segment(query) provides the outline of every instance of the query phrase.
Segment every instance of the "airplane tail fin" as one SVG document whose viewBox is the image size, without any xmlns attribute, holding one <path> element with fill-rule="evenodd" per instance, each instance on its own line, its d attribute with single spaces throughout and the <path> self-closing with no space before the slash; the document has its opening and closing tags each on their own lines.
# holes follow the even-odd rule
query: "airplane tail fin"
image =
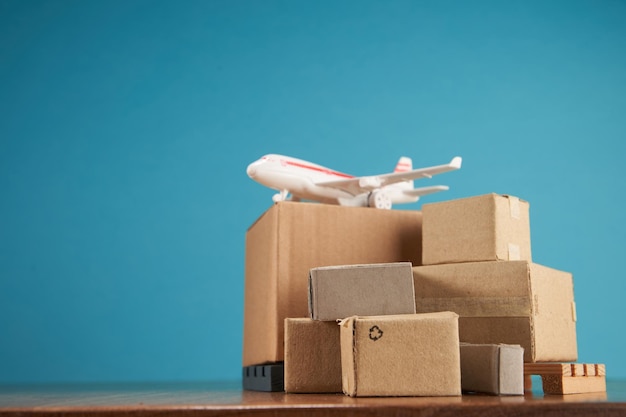
<svg viewBox="0 0 626 417">
<path fill-rule="evenodd" d="M 393 173 L 398 173 L 411 171 L 413 169 L 412 160 L 411 158 L 404 156 L 399 158 Z M 414 185 L 412 179 L 411 181 L 407 181 L 396 184 L 395 187 L 405 190 L 413 189 Z"/>
<path fill-rule="evenodd" d="M 412 159 L 408 157 L 402 156 L 398 161 L 394 170 L 394 173 L 411 171 L 413 169 L 412 166 Z"/>
</svg>

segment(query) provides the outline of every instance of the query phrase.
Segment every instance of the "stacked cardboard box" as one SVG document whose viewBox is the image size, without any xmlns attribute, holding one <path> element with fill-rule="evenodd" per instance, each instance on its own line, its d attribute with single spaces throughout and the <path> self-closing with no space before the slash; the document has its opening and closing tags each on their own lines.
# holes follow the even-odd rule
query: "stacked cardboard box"
<svg viewBox="0 0 626 417">
<path fill-rule="evenodd" d="M 401 262 L 312 268 L 309 277 L 309 319 L 285 319 L 285 392 L 343 392 L 352 396 L 406 396 L 461 395 L 459 360 L 458 315 L 450 312 L 426 314 L 416 314 L 411 263 Z M 320 330 L 329 324 L 337 328 L 324 335 Z M 341 327 L 335 323 L 341 319 Z"/>
<path fill-rule="evenodd" d="M 342 207 L 319 204 L 282 202 L 274 205 L 250 227 L 246 235 L 245 304 L 243 360 L 244 372 L 259 365 L 276 364 L 284 369 L 285 391 L 293 392 L 345 392 L 351 395 L 456 395 L 457 383 L 455 375 L 466 368 L 463 389 L 498 394 L 519 394 L 521 373 L 517 357 L 523 353 L 524 362 L 569 362 L 577 360 L 575 307 L 571 274 L 533 263 L 531 258 L 529 203 L 511 196 L 490 194 L 423 206 L 423 228 L 421 212 Z M 403 391 L 386 379 L 390 370 L 401 371 L 400 367 L 381 359 L 401 355 L 415 348 L 414 355 L 433 368 L 429 392 L 423 379 L 395 385 L 414 387 Z M 479 346 L 462 348 L 468 353 L 460 356 L 460 366 L 450 354 L 438 362 L 429 358 L 434 344 L 420 345 L 424 338 L 410 339 L 416 334 L 436 336 L 441 352 L 459 351 L 459 341 Z M 411 286 L 396 274 L 407 264 L 388 264 L 402 261 L 413 262 Z M 432 385 L 434 375 L 446 376 Z M 371 381 L 388 381 L 378 387 Z M 341 327 L 333 322 L 342 318 Z"/>
<path fill-rule="evenodd" d="M 424 222 L 423 227 L 423 265 L 481 261 L 531 260 L 529 203 L 516 197 L 493 194 L 423 205 Z"/>
<path fill-rule="evenodd" d="M 454 311 L 460 315 L 460 337 L 462 342 L 477 343 L 500 343 L 520 345 L 525 349 L 525 362 L 576 361 L 577 355 L 574 294 L 571 274 L 532 263 L 530 243 L 529 203 L 512 196 L 490 194 L 481 196 L 423 205 L 423 266 L 414 267 L 417 312 L 426 312 L 446 310 Z"/>
<path fill-rule="evenodd" d="M 425 312 L 447 310 L 454 311 L 460 315 L 460 341 L 471 343 L 495 343 L 516 344 L 525 348 L 525 362 L 552 361 L 575 361 L 577 356 L 572 280 L 570 274 L 525 261 L 492 261 L 424 266 L 414 268 L 416 296 L 416 308 L 418 312 Z"/>
<path fill-rule="evenodd" d="M 605 385 L 604 365 L 598 364 L 568 364 L 577 360 L 576 319 L 572 274 L 533 263 L 531 258 L 529 208 L 528 203 L 513 196 L 491 194 L 482 196 L 423 205 L 423 265 L 414 268 L 416 299 L 416 311 L 421 312 L 450 310 L 460 314 L 459 325 L 461 342 L 521 345 L 524 349 L 524 371 L 526 387 L 530 389 L 530 375 L 537 374 L 542 375 L 544 392 L 562 394 L 602 390 Z"/>
<path fill-rule="evenodd" d="M 368 316 L 397 314 L 401 315 L 415 313 L 415 304 L 411 263 L 404 262 L 311 268 L 309 274 L 309 318 L 285 318 L 285 392 L 342 392 L 342 371 L 340 335 L 340 328 L 335 321 L 355 315 L 364 315 Z"/>
<path fill-rule="evenodd" d="M 415 307 L 414 286 L 410 262 L 336 266 L 312 268 L 309 273 L 309 315 L 313 320 L 330 321 L 341 320 L 347 317 L 355 315 L 387 315 L 415 313 Z"/>
</svg>

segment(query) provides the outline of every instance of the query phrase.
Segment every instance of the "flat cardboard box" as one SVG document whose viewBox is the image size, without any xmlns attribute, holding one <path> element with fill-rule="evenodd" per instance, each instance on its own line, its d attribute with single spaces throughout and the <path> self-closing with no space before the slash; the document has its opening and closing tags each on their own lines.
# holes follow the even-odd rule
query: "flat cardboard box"
<svg viewBox="0 0 626 417">
<path fill-rule="evenodd" d="M 458 326 L 458 315 L 450 312 L 438 313 L 359 317 L 351 317 L 341 321 L 341 347 L 342 385 L 344 393 L 351 396 L 455 396 L 461 394 L 461 383 Z"/>
<path fill-rule="evenodd" d="M 358 315 L 367 316 L 378 315 L 415 314 L 415 303 L 412 270 L 412 264 L 408 262 L 390 263 L 350 265 L 311 268 L 309 275 L 309 309 L 310 317 L 315 320 L 332 321 L 340 320 L 350 316 Z"/>
<path fill-rule="evenodd" d="M 494 344 L 473 344 L 461 343 L 460 347 L 462 391 L 477 392 L 499 395 L 524 395 L 524 376 L 523 347 L 516 345 Z"/>
<path fill-rule="evenodd" d="M 524 362 L 560 362 L 577 361 L 576 322 L 572 274 L 525 261 L 494 261 L 422 266 L 413 268 L 417 312 L 454 311 L 460 315 L 459 324 L 460 338 L 462 342 L 482 344 L 506 344 L 519 345 L 524 347 Z"/>
<path fill-rule="evenodd" d="M 244 329 L 243 342 L 243 366 L 282 361 L 283 355 L 284 319 L 288 317 L 308 317 L 308 277 L 310 269 L 319 266 L 409 261 L 416 265 L 421 265 L 421 211 L 387 210 L 298 202 L 281 202 L 272 206 L 248 229 L 246 236 Z"/>
<path fill-rule="evenodd" d="M 340 329 L 336 322 L 327 322 L 317 321 L 307 318 L 286 318 L 285 323 L 285 391 L 295 393 L 342 393 L 341 370 Z"/>
<path fill-rule="evenodd" d="M 464 262 L 500 260 L 531 260 L 529 209 L 529 203 L 512 196 L 492 194 L 423 205 L 423 265 Z"/>
</svg>

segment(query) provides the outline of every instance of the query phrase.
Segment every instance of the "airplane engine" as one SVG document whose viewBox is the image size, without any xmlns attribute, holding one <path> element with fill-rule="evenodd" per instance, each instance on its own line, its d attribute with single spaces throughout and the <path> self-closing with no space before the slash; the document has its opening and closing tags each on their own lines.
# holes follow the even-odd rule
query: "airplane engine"
<svg viewBox="0 0 626 417">
<path fill-rule="evenodd" d="M 372 192 L 371 192 L 368 198 L 368 207 L 374 207 L 380 209 L 391 209 L 392 205 L 391 199 L 388 194 L 381 190 L 377 190 Z"/>
</svg>

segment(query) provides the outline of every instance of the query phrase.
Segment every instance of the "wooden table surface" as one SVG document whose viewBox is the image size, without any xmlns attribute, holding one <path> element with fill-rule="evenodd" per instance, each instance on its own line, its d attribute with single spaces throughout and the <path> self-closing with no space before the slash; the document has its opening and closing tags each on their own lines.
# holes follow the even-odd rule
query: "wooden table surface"
<svg viewBox="0 0 626 417">
<path fill-rule="evenodd" d="M 300 416 L 443 416 L 453 415 L 474 416 L 524 416 L 528 415 L 571 416 L 593 415 L 610 416 L 626 416 L 626 381 L 612 381 L 608 380 L 608 393 L 559 396 L 544 396 L 540 393 L 528 393 L 523 397 L 503 397 L 480 395 L 464 395 L 460 397 L 353 398 L 338 394 L 291 394 L 242 391 L 239 382 L 223 383 L 120 384 L 53 385 L 31 386 L 0 386 L 0 417 L 11 416 L 32 417 L 80 417 L 84 416 L 99 417 L 119 416 L 140 417 L 156 416 L 161 417 L 173 416 L 194 417 L 238 415 L 271 416 L 289 415 Z"/>
</svg>

